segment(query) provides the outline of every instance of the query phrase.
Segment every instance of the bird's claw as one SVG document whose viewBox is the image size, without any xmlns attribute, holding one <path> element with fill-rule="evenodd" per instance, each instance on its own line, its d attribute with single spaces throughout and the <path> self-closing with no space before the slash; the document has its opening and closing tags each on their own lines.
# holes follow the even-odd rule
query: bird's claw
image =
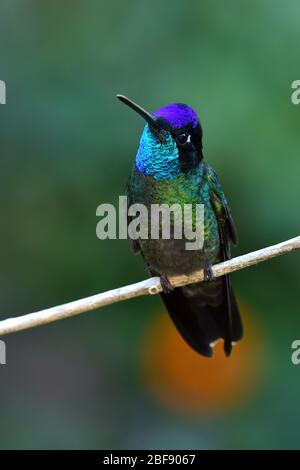
<svg viewBox="0 0 300 470">
<path fill-rule="evenodd" d="M 160 281 L 162 289 L 165 294 L 169 294 L 174 291 L 174 288 L 171 284 L 168 278 L 164 276 L 160 276 Z"/>
<path fill-rule="evenodd" d="M 215 277 L 212 270 L 212 266 L 210 265 L 205 268 L 204 269 L 204 281 L 210 282 L 215 280 Z"/>
</svg>

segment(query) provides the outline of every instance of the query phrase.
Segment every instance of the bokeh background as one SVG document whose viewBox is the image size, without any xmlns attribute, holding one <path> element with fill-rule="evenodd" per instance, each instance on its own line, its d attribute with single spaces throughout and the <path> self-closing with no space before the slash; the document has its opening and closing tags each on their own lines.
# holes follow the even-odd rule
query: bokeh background
<svg viewBox="0 0 300 470">
<path fill-rule="evenodd" d="M 134 159 L 143 122 L 115 99 L 116 93 L 127 94 L 150 110 L 171 102 L 186 102 L 198 110 L 204 130 L 205 157 L 216 168 L 231 204 L 239 231 L 240 244 L 233 254 L 241 254 L 296 236 L 299 232 L 299 126 L 300 108 L 291 104 L 291 82 L 299 78 L 299 47 L 300 5 L 297 0 L 228 0 L 105 1 L 97 0 L 2 0 L 0 7 L 0 78 L 7 83 L 7 104 L 0 107 L 0 222 L 0 318 L 23 314 L 140 280 L 147 276 L 142 260 L 131 253 L 126 241 L 99 241 L 96 237 L 96 207 L 103 202 L 116 203 L 123 192 Z M 197 356 L 185 346 L 173 328 L 159 298 L 139 298 L 5 338 L 7 346 L 7 366 L 0 366 L 0 447 L 6 449 L 54 448 L 59 449 L 120 449 L 187 448 L 194 449 L 299 448 L 300 411 L 300 367 L 291 364 L 291 342 L 300 337 L 299 288 L 299 253 L 294 253 L 234 274 L 233 280 L 245 319 L 245 340 L 237 346 L 231 359 L 225 359 L 220 347 L 212 360 Z"/>
</svg>

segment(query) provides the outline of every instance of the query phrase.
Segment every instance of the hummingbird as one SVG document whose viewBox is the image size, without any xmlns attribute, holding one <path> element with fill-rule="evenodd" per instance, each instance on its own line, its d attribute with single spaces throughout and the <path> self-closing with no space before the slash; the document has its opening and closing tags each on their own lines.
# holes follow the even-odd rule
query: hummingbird
<svg viewBox="0 0 300 470">
<path fill-rule="evenodd" d="M 133 168 L 127 186 L 128 205 L 135 204 L 144 204 L 149 210 L 152 204 L 204 205 L 204 243 L 200 250 L 187 250 L 184 237 L 176 240 L 174 236 L 167 239 L 145 239 L 131 240 L 133 251 L 142 255 L 151 275 L 160 277 L 162 288 L 161 296 L 167 310 L 175 326 L 183 338 L 194 351 L 207 357 L 213 356 L 213 347 L 218 340 L 223 339 L 225 356 L 230 356 L 233 344 L 242 338 L 243 332 L 242 322 L 229 275 L 215 278 L 211 269 L 213 264 L 230 259 L 230 244 L 236 245 L 238 241 L 236 228 L 232 217 L 230 208 L 216 173 L 204 160 L 202 141 L 203 131 L 197 115 L 193 108 L 183 103 L 176 103 L 161 107 L 151 114 L 133 101 L 122 95 L 117 95 L 118 99 L 142 117 L 146 122 L 141 137 Z M 175 275 L 187 275 L 201 268 L 204 272 L 204 281 L 173 288 L 169 279 Z"/>
</svg>

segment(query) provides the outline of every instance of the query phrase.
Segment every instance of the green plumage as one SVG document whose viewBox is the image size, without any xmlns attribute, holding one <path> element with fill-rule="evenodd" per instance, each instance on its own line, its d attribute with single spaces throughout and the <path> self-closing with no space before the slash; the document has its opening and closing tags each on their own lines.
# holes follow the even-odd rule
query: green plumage
<svg viewBox="0 0 300 470">
<path fill-rule="evenodd" d="M 186 238 L 179 240 L 172 238 L 166 240 L 140 239 L 133 243 L 134 251 L 141 252 L 152 275 L 159 275 L 167 278 L 174 275 L 187 274 L 197 270 L 209 268 L 213 264 L 230 258 L 230 242 L 237 243 L 237 236 L 230 209 L 216 174 L 212 168 L 202 161 L 194 168 L 187 172 L 182 172 L 177 178 L 169 180 L 157 180 L 151 176 L 142 174 L 134 167 L 129 182 L 127 191 L 129 205 L 137 203 L 145 205 L 148 209 L 150 227 L 151 204 L 166 204 L 170 206 L 177 203 L 182 207 L 186 204 L 204 204 L 204 245 L 201 251 L 190 251 L 185 248 Z M 163 293 L 162 297 L 174 323 L 182 335 L 192 348 L 203 355 L 211 356 L 213 342 L 221 337 L 225 339 L 225 351 L 229 356 L 231 349 L 231 342 L 239 340 L 242 336 L 242 326 L 238 309 L 228 276 L 208 282 L 197 283 L 177 289 L 172 293 Z"/>
<path fill-rule="evenodd" d="M 139 240 L 140 248 L 149 265 L 156 271 L 165 277 L 177 274 L 187 274 L 197 269 L 201 269 L 213 263 L 216 259 L 219 249 L 219 240 L 218 225 L 215 213 L 211 203 L 212 186 L 210 180 L 210 168 L 203 163 L 187 173 L 181 173 L 177 178 L 170 180 L 156 180 L 151 176 L 141 173 L 134 167 L 128 186 L 128 194 L 129 204 L 139 203 L 146 205 L 150 217 L 151 204 L 166 204 L 170 206 L 174 204 L 180 204 L 183 208 L 185 204 L 204 204 L 204 249 L 201 251 L 185 250 L 186 239 L 178 240 L 173 239 L 167 240 L 146 240 Z M 176 260 L 173 254 L 176 253 Z"/>
</svg>

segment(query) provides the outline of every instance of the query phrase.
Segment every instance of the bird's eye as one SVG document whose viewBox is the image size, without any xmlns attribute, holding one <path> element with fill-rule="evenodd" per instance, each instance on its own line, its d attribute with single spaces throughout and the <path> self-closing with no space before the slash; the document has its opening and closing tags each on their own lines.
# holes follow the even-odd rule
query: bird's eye
<svg viewBox="0 0 300 470">
<path fill-rule="evenodd" d="M 190 135 L 187 133 L 183 133 L 179 134 L 176 138 L 177 143 L 181 144 L 179 145 L 184 145 L 186 143 L 190 140 Z"/>
</svg>

